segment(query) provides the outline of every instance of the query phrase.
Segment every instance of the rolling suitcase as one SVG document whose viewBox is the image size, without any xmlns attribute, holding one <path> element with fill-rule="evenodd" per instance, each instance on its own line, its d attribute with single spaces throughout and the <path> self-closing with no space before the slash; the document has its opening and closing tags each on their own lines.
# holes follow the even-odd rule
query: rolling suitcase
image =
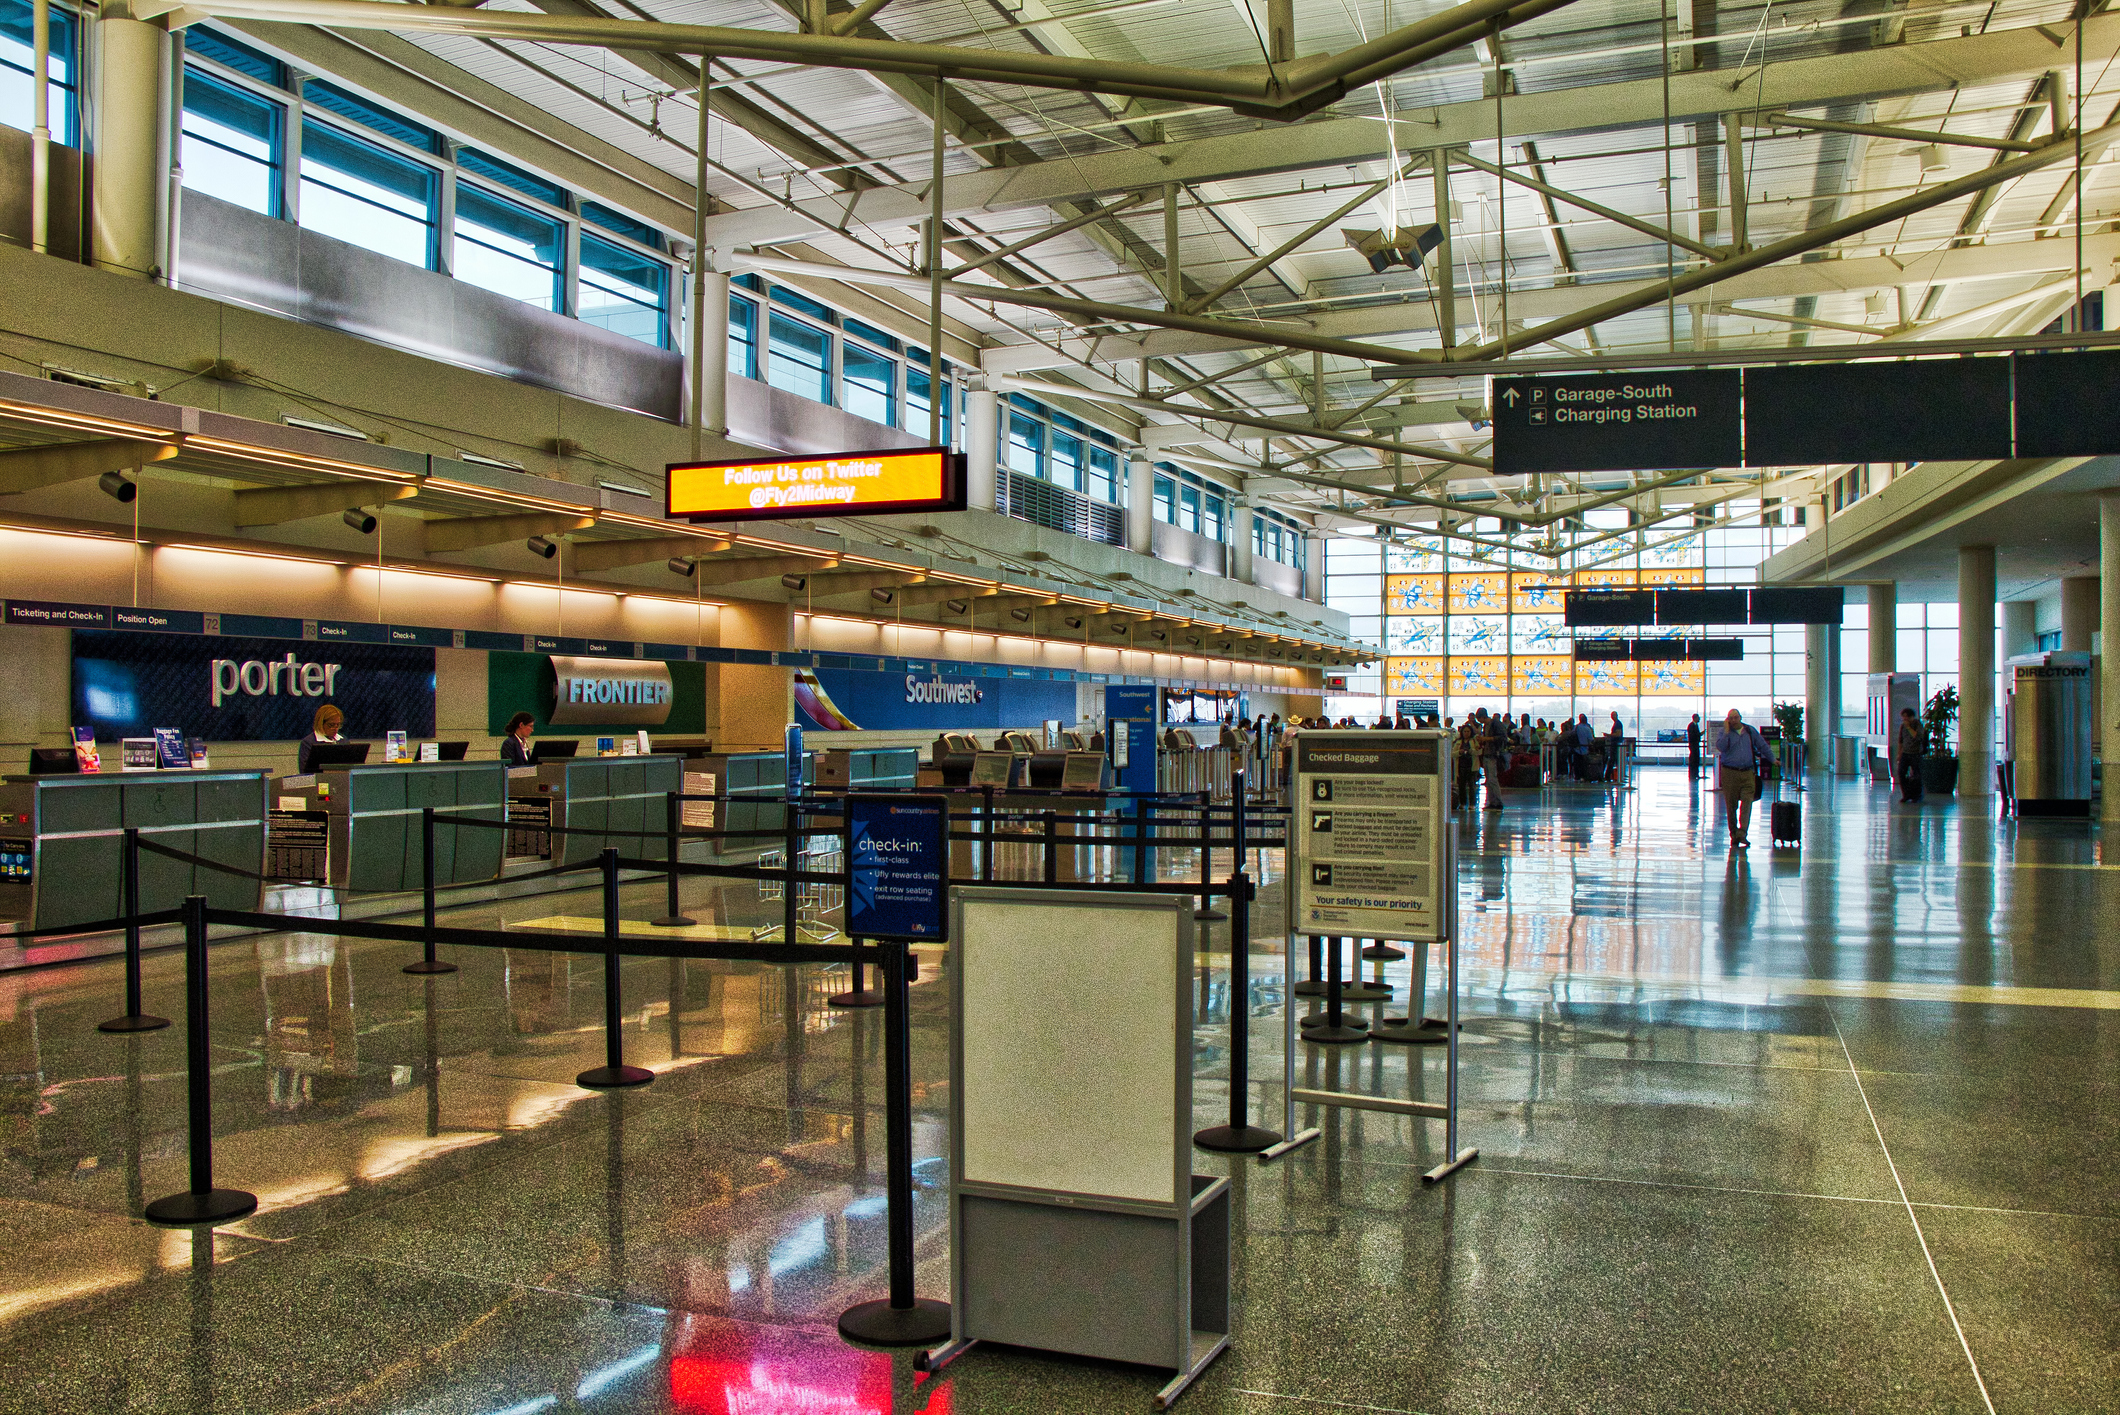
<svg viewBox="0 0 2120 1415">
<path fill-rule="evenodd" d="M 1801 838 L 1801 815 L 1799 802 L 1776 799 L 1771 803 L 1770 816 L 1770 839 L 1774 845 L 1786 844 L 1800 848 Z"/>
</svg>

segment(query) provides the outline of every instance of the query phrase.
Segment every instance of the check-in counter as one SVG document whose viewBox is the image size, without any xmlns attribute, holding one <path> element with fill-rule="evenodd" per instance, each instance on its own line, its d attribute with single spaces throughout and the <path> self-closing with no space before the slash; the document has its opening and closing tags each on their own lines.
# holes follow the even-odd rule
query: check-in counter
<svg viewBox="0 0 2120 1415">
<path fill-rule="evenodd" d="M 329 881 L 333 887 L 357 891 L 390 892 L 421 889 L 424 877 L 422 811 L 431 806 L 440 814 L 497 822 L 505 820 L 508 768 L 498 760 L 360 765 L 325 769 L 307 789 L 292 785 L 301 778 L 285 780 L 279 785 L 327 814 Z M 438 819 L 435 835 L 435 881 L 440 886 L 495 880 L 501 873 L 507 832 L 480 826 L 454 828 Z"/>
<path fill-rule="evenodd" d="M 605 847 L 616 848 L 625 858 L 661 860 L 666 857 L 666 799 L 670 793 L 682 791 L 686 761 L 678 755 L 569 758 L 545 762 L 509 773 L 507 788 L 510 797 L 535 799 L 547 804 L 551 826 L 584 833 L 556 836 L 551 847 L 555 865 L 592 862 Z M 651 832 L 656 838 L 642 839 L 630 834 L 602 835 L 606 832 Z"/>
<path fill-rule="evenodd" d="M 188 895 L 203 895 L 214 907 L 250 910 L 260 907 L 266 842 L 268 773 L 262 770 L 176 770 L 156 772 L 10 777 L 0 783 L 0 917 L 22 920 L 33 929 L 109 920 L 123 914 L 122 849 L 124 829 L 137 826 L 143 839 L 245 871 L 233 875 L 143 850 L 139 856 L 139 901 L 143 912 L 176 908 Z"/>
</svg>

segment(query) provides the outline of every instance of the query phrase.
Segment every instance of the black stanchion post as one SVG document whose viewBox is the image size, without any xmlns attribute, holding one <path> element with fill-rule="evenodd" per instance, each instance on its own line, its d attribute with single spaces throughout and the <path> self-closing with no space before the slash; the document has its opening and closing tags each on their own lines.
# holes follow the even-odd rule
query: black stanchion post
<svg viewBox="0 0 2120 1415">
<path fill-rule="evenodd" d="M 684 915 L 681 908 L 679 863 L 680 823 L 679 792 L 666 792 L 666 913 L 651 922 L 657 927 L 682 927 L 694 925 L 697 921 Z"/>
<path fill-rule="evenodd" d="M 1341 937 L 1331 937 L 1326 940 L 1327 973 L 1326 978 L 1326 1008 L 1322 1015 L 1315 1018 L 1317 1025 L 1306 1026 L 1302 1032 L 1302 1039 L 1309 1042 L 1338 1044 L 1360 1042 L 1368 1040 L 1367 1024 L 1357 1019 L 1348 1019 L 1343 1012 L 1344 988 L 1341 972 Z"/>
<path fill-rule="evenodd" d="M 981 879 L 985 882 L 993 882 L 995 875 L 996 833 L 994 815 L 994 793 L 991 785 L 983 785 L 982 789 L 981 828 Z"/>
<path fill-rule="evenodd" d="M 888 1346 L 931 1346 L 946 1340 L 952 1333 L 950 1304 L 914 1296 L 914 1225 L 912 1179 L 912 1126 L 910 1088 L 909 948 L 904 941 L 883 942 L 887 1148 L 887 1219 L 889 1299 L 856 1304 L 840 1315 L 838 1326 L 842 1336 L 855 1341 Z"/>
<path fill-rule="evenodd" d="M 1146 798 L 1136 798 L 1135 805 L 1132 882 L 1137 884 L 1146 883 L 1147 839 L 1150 817 L 1150 805 Z"/>
<path fill-rule="evenodd" d="M 1295 983 L 1290 991 L 1298 996 L 1322 996 L 1326 990 L 1322 977 L 1324 969 L 1321 938 L 1311 934 L 1307 939 L 1307 979 Z"/>
<path fill-rule="evenodd" d="M 207 900 L 202 896 L 188 896 L 181 907 L 186 949 L 189 1190 L 148 1203 L 142 1212 L 147 1221 L 167 1226 L 210 1226 L 244 1217 L 257 1209 L 257 1196 L 241 1190 L 216 1189 L 213 1180 L 211 1074 L 207 966 Z"/>
<path fill-rule="evenodd" d="M 1048 809 L 1043 814 L 1043 880 L 1049 884 L 1058 882 L 1058 844 L 1056 811 Z"/>
<path fill-rule="evenodd" d="M 98 1030 L 107 1033 L 130 1033 L 161 1029 L 170 1025 L 168 1019 L 145 1013 L 142 993 L 140 928 L 137 921 L 139 913 L 138 863 L 139 833 L 137 827 L 126 827 L 121 846 L 122 907 L 125 916 L 126 1008 L 125 1014 L 98 1024 Z"/>
<path fill-rule="evenodd" d="M 1229 878 L 1231 916 L 1229 1009 L 1230 1103 L 1228 1124 L 1197 1131 L 1193 1142 L 1201 1148 L 1219 1152 L 1256 1153 L 1281 1142 L 1281 1133 L 1249 1124 L 1249 904 L 1253 887 L 1244 869 L 1245 829 L 1244 772 L 1234 772 L 1232 798 L 1233 871 Z"/>
<path fill-rule="evenodd" d="M 618 888 L 618 850 L 612 847 L 602 850 L 600 862 L 603 892 L 603 920 L 606 1065 L 579 1073 L 576 1084 L 588 1089 L 611 1089 L 645 1085 L 655 1079 L 652 1071 L 623 1064 L 622 1054 L 619 905 Z"/>
<path fill-rule="evenodd" d="M 1214 907 L 1211 897 L 1203 891 L 1211 885 L 1211 865 L 1213 842 L 1213 812 L 1210 792 L 1202 791 L 1200 795 L 1200 880 L 1203 890 L 1194 919 L 1199 922 L 1221 921 L 1228 917 Z M 1237 863 L 1241 867 L 1241 850 Z"/>
<path fill-rule="evenodd" d="M 456 964 L 437 961 L 434 932 L 437 927 L 436 873 L 435 864 L 436 824 L 435 810 L 432 806 L 422 807 L 422 846 L 423 928 L 425 932 L 422 960 L 404 967 L 403 972 L 416 975 L 449 973 L 457 971 Z"/>
<path fill-rule="evenodd" d="M 800 817 L 795 796 L 791 791 L 783 804 L 784 820 L 784 862 L 786 874 L 783 899 L 783 943 L 792 944 L 799 942 L 798 929 L 799 902 L 796 875 L 799 848 L 804 839 L 800 827 Z"/>
</svg>

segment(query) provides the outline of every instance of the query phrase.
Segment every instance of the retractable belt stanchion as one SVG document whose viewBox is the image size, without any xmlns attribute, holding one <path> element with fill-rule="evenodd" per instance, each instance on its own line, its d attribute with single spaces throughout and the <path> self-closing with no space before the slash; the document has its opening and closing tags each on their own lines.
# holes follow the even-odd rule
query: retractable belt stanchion
<svg viewBox="0 0 2120 1415">
<path fill-rule="evenodd" d="M 1290 990 L 1293 995 L 1309 997 L 1322 996 L 1327 989 L 1323 979 L 1324 967 L 1321 938 L 1316 935 L 1308 935 L 1307 943 L 1308 979 L 1292 983 Z"/>
<path fill-rule="evenodd" d="M 98 1030 L 107 1033 L 130 1033 L 161 1029 L 170 1025 L 168 1019 L 145 1013 L 142 992 L 138 873 L 139 832 L 137 827 L 127 827 L 124 831 L 121 849 L 122 900 L 125 923 L 126 1010 L 124 1014 L 98 1024 Z"/>
<path fill-rule="evenodd" d="M 679 849 L 680 837 L 680 806 L 677 792 L 668 792 L 666 796 L 666 813 L 665 832 L 667 856 L 666 885 L 666 913 L 651 922 L 659 927 L 684 927 L 694 925 L 697 921 L 683 914 L 680 897 Z"/>
<path fill-rule="evenodd" d="M 847 942 L 858 950 L 851 965 L 852 989 L 827 997 L 827 1005 L 839 1008 L 866 1008 L 886 1005 L 885 993 L 865 987 L 864 964 L 859 950 L 863 940 L 849 935 Z M 852 810 L 843 812 L 841 829 L 842 891 L 843 907 L 850 915 L 854 896 L 853 878 L 854 852 L 852 836 Z"/>
<path fill-rule="evenodd" d="M 1058 883 L 1057 824 L 1057 813 L 1051 809 L 1042 812 L 1043 858 L 1043 881 L 1049 884 Z"/>
<path fill-rule="evenodd" d="M 1249 965 L 1251 881 L 1243 868 L 1246 830 L 1243 772 L 1235 773 L 1232 797 L 1233 872 L 1229 878 L 1231 907 L 1229 1013 L 1230 1103 L 1228 1124 L 1204 1129 L 1194 1134 L 1194 1143 L 1205 1150 L 1242 1153 L 1264 1151 L 1282 1140 L 1278 1132 L 1249 1124 Z"/>
<path fill-rule="evenodd" d="M 792 944 L 799 941 L 798 924 L 799 899 L 796 878 L 799 848 L 805 838 L 801 833 L 799 812 L 795 796 L 791 792 L 785 799 L 782 807 L 784 815 L 784 864 L 787 877 L 784 883 L 782 943 Z"/>
<path fill-rule="evenodd" d="M 404 973 L 418 975 L 451 973 L 457 971 L 457 965 L 437 960 L 434 933 L 437 926 L 435 851 L 435 808 L 428 806 L 421 811 L 422 852 L 423 928 L 425 934 L 422 959 L 403 968 Z"/>
<path fill-rule="evenodd" d="M 1370 955 L 1367 949 L 1352 949 L 1350 959 L 1351 977 L 1343 990 L 1343 998 L 1349 1002 L 1371 1002 L 1387 1000 L 1393 995 L 1393 987 L 1383 979 L 1383 961 L 1377 961 L 1374 978 L 1364 979 L 1361 973 L 1361 960 Z"/>
<path fill-rule="evenodd" d="M 1147 837 L 1151 815 L 1150 803 L 1146 798 L 1137 798 L 1135 803 L 1134 838 L 1131 882 L 1137 884 L 1149 882 L 1147 875 Z"/>
<path fill-rule="evenodd" d="M 1199 793 L 1201 846 L 1200 882 L 1203 887 L 1211 885 L 1211 863 L 1213 843 L 1211 792 L 1203 791 Z M 1203 894 L 1200 905 L 1194 916 L 1197 922 L 1210 922 L 1221 921 L 1227 917 L 1213 906 L 1211 897 Z M 1241 865 L 1241 850 L 1237 864 Z"/>
<path fill-rule="evenodd" d="M 186 948 L 188 1128 L 190 1187 L 187 1192 L 164 1197 L 146 1205 L 143 1212 L 148 1221 L 167 1226 L 208 1226 L 241 1218 L 257 1210 L 257 1197 L 249 1192 L 215 1188 L 213 1179 L 211 1071 L 207 943 L 207 900 L 202 896 L 189 896 L 181 906 Z"/>
<path fill-rule="evenodd" d="M 949 1303 L 914 1296 L 914 1224 L 912 1182 L 912 1128 L 910 1083 L 909 948 L 904 941 L 881 941 L 885 998 L 885 1059 L 887 1102 L 887 1225 L 890 1298 L 860 1303 L 844 1311 L 837 1322 L 840 1333 L 851 1340 L 885 1346 L 930 1346 L 946 1340 L 953 1332 Z"/>
<path fill-rule="evenodd" d="M 1341 937 L 1331 937 L 1325 940 L 1327 963 L 1326 1006 L 1322 1014 L 1314 1014 L 1301 1034 L 1305 1042 L 1335 1044 L 1357 1043 L 1367 1040 L 1368 1023 L 1344 1016 L 1345 987 L 1341 975 Z"/>
<path fill-rule="evenodd" d="M 982 795 L 980 838 L 981 870 L 980 878 L 984 882 L 992 882 L 995 878 L 996 833 L 994 819 L 994 791 L 990 784 L 981 787 Z"/>
<path fill-rule="evenodd" d="M 618 850 L 608 847 L 601 854 L 603 909 L 604 997 L 606 1065 L 579 1073 L 575 1084 L 590 1089 L 615 1089 L 649 1084 L 654 1078 L 653 1071 L 624 1064 L 622 1057 L 619 903 L 618 894 Z"/>
</svg>

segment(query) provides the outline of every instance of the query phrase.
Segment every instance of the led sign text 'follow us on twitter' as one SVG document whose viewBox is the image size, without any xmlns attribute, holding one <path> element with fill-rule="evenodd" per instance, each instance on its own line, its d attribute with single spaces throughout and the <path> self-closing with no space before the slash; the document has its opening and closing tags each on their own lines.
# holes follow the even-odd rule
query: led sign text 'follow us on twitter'
<svg viewBox="0 0 2120 1415">
<path fill-rule="evenodd" d="M 818 517 L 896 512 L 962 510 L 965 506 L 965 457 L 944 448 L 847 453 L 824 457 L 672 464 L 667 469 L 667 514 L 674 519 L 706 522 Z"/>
</svg>

